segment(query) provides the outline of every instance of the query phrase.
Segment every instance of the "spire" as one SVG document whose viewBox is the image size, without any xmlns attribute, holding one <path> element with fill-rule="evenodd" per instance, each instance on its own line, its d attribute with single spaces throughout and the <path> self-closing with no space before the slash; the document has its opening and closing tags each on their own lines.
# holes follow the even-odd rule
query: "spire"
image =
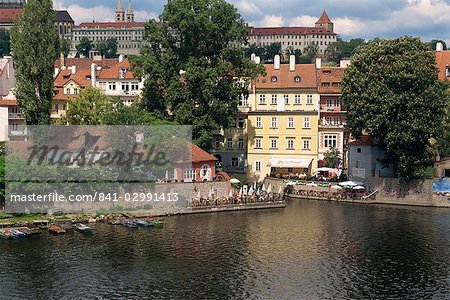
<svg viewBox="0 0 450 300">
<path fill-rule="evenodd" d="M 116 11 L 123 11 L 124 9 L 123 10 L 122 0 L 118 0 L 118 3 Z"/>
<path fill-rule="evenodd" d="M 318 21 L 317 20 L 316 24 L 325 24 L 332 23 L 330 19 L 325 10 L 324 10 Z"/>
<path fill-rule="evenodd" d="M 131 0 L 129 0 L 127 12 L 129 14 L 133 14 L 133 9 L 131 4 Z"/>
</svg>

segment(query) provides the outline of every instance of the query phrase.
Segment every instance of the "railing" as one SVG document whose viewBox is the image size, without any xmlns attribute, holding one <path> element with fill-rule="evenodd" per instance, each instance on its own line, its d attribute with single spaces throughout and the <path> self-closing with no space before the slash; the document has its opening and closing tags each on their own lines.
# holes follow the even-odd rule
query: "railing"
<svg viewBox="0 0 450 300">
<path fill-rule="evenodd" d="M 27 135 L 27 131 L 26 129 L 20 130 L 16 130 L 12 129 L 14 130 L 9 130 L 9 135 L 12 136 L 22 136 Z"/>
<path fill-rule="evenodd" d="M 223 166 L 224 171 L 227 172 L 236 172 L 234 173 L 244 172 L 246 171 L 246 167 L 244 166 Z"/>
<path fill-rule="evenodd" d="M 9 119 L 22 119 L 24 118 L 21 113 L 9 113 Z"/>
</svg>

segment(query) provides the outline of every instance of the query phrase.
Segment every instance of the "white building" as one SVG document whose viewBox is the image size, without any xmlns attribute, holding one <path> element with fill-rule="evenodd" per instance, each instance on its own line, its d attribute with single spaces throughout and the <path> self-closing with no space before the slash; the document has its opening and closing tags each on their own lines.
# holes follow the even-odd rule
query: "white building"
<svg viewBox="0 0 450 300">
<path fill-rule="evenodd" d="M 328 46 L 336 42 L 337 35 L 334 31 L 334 25 L 331 21 L 326 12 L 324 11 L 321 16 L 315 24 L 315 27 L 250 27 L 249 38 L 249 43 L 258 46 L 267 46 L 273 43 L 280 43 L 283 52 L 287 50 L 294 50 L 299 49 L 303 52 L 306 47 L 311 44 L 317 45 L 319 50 L 319 54 L 323 54 Z"/>
</svg>

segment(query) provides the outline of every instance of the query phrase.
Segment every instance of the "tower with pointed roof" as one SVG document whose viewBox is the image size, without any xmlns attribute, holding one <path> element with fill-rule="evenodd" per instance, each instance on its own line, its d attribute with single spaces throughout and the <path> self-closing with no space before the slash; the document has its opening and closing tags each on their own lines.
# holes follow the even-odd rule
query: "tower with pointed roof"
<svg viewBox="0 0 450 300">
<path fill-rule="evenodd" d="M 134 14 L 133 9 L 131 4 L 131 0 L 129 0 L 128 6 L 126 14 L 126 22 L 134 22 Z"/>
<path fill-rule="evenodd" d="M 334 29 L 334 25 L 331 21 L 325 10 L 324 10 L 318 21 L 315 23 L 315 27 L 318 28 L 325 28 L 327 31 L 332 33 Z"/>
<path fill-rule="evenodd" d="M 126 17 L 125 11 L 122 4 L 122 0 L 118 0 L 118 4 L 116 10 L 116 22 L 125 22 L 125 15 Z"/>
</svg>

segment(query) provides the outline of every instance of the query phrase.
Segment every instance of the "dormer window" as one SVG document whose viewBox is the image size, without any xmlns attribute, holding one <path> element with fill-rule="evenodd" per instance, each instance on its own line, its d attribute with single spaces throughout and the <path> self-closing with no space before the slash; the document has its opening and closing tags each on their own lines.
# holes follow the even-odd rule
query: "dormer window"
<svg viewBox="0 0 450 300">
<path fill-rule="evenodd" d="M 294 81 L 297 82 L 301 82 L 301 77 L 299 76 L 295 76 Z"/>
<path fill-rule="evenodd" d="M 276 76 L 272 76 L 271 78 L 271 82 L 277 82 L 277 80 L 278 80 Z"/>
<path fill-rule="evenodd" d="M 327 75 L 331 74 L 331 70 L 323 70 L 323 74 Z"/>
<path fill-rule="evenodd" d="M 446 70 L 446 77 L 450 77 L 450 67 L 447 67 Z"/>
</svg>

